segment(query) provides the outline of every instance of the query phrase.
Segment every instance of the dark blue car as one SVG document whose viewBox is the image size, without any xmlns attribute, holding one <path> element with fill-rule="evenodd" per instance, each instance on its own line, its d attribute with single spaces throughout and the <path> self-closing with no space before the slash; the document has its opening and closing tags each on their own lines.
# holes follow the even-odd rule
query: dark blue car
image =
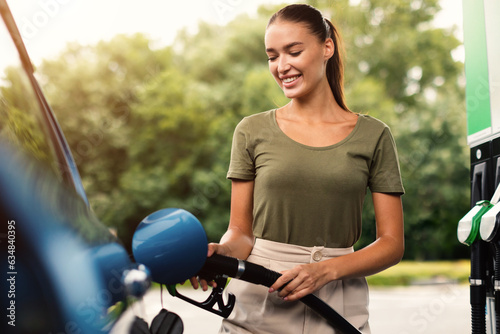
<svg viewBox="0 0 500 334">
<path fill-rule="evenodd" d="M 130 333 L 135 318 L 121 316 L 133 300 L 130 296 L 142 296 L 149 285 L 149 277 L 146 268 L 133 262 L 120 241 L 95 217 L 89 205 L 79 174 L 64 136 L 50 107 L 34 75 L 34 70 L 17 27 L 5 0 L 0 0 L 1 22 L 0 27 L 0 204 L 1 290 L 1 333 L 58 333 Z"/>
</svg>

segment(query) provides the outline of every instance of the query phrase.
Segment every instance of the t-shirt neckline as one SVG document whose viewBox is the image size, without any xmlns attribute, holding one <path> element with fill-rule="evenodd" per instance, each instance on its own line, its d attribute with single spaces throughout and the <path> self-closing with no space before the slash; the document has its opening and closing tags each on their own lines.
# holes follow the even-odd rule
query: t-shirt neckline
<svg viewBox="0 0 500 334">
<path fill-rule="evenodd" d="M 340 141 L 331 145 L 323 146 L 312 146 L 301 143 L 293 139 L 286 134 L 279 126 L 276 119 L 276 108 L 271 110 L 272 121 L 279 133 L 290 141 L 297 145 L 307 149 L 314 150 L 327 150 L 335 148 L 342 145 L 350 140 L 354 136 L 357 131 L 359 127 L 361 122 L 362 114 L 356 114 L 358 117 L 355 126 L 349 134 L 344 138 Z"/>
</svg>

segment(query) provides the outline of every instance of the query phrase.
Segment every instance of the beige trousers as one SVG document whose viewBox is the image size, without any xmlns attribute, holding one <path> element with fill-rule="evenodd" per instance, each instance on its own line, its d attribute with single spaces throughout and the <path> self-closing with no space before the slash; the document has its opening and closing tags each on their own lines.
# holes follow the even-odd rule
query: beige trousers
<svg viewBox="0 0 500 334">
<path fill-rule="evenodd" d="M 275 292 L 270 294 L 267 287 L 249 283 L 236 279 L 232 279 L 225 291 L 233 293 L 236 297 L 236 306 L 228 319 L 223 320 L 219 333 L 244 334 L 331 334 L 336 332 L 325 320 L 299 301 L 293 302 L 283 301 Z M 353 248 L 304 247 L 257 239 L 251 254 L 247 260 L 278 272 L 292 268 L 299 264 L 312 263 L 351 253 Z M 330 282 L 318 291 L 315 294 L 329 305 L 364 334 L 369 334 L 370 330 L 368 322 L 368 287 L 365 278 L 357 278 Z"/>
</svg>

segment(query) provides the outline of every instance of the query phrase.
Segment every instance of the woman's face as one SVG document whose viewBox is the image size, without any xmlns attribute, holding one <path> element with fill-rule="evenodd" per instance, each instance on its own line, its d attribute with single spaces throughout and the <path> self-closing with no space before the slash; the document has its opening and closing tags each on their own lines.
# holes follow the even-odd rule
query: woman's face
<svg viewBox="0 0 500 334">
<path fill-rule="evenodd" d="M 334 50 L 333 42 L 330 38 L 321 43 L 317 37 L 311 33 L 309 28 L 305 24 L 299 23 L 294 23 L 281 20 L 277 20 L 267 28 L 265 36 L 265 45 L 270 71 L 288 99 L 297 98 L 306 96 L 316 89 L 321 84 L 328 84 L 326 76 L 326 64 L 328 60 L 333 54 Z"/>
</svg>

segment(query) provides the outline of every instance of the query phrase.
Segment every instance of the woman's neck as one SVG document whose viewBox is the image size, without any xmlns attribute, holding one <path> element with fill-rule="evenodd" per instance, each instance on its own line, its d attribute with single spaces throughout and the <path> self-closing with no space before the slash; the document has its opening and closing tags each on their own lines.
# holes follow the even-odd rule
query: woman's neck
<svg viewBox="0 0 500 334">
<path fill-rule="evenodd" d="M 301 119 L 305 121 L 312 122 L 332 121 L 344 119 L 347 113 L 351 113 L 341 108 L 335 99 L 329 85 L 325 88 L 323 84 L 323 89 L 316 89 L 313 93 L 303 97 L 292 99 L 284 108 L 285 113 L 290 117 Z"/>
</svg>

